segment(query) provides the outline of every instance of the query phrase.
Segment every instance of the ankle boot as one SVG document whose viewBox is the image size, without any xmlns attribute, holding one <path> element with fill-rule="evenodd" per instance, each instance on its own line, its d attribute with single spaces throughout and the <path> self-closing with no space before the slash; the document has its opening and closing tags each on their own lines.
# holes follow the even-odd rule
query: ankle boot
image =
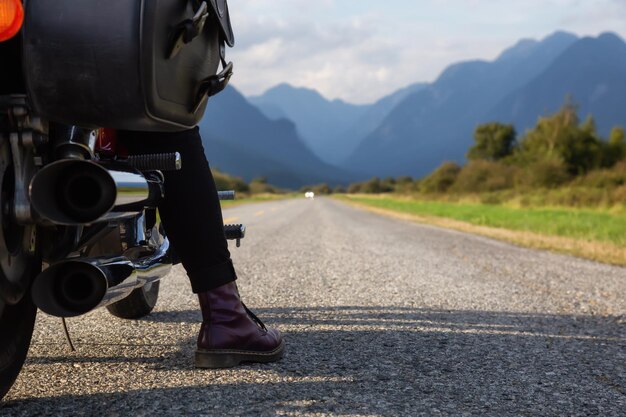
<svg viewBox="0 0 626 417">
<path fill-rule="evenodd" d="M 245 306 L 241 301 L 236 284 L 232 282 L 216 289 L 198 294 L 203 317 L 203 321 L 198 339 L 197 348 L 195 356 L 195 366 L 201 368 L 226 368 L 236 366 L 243 362 L 253 362 L 264 363 L 277 361 L 283 356 L 284 348 L 284 342 L 279 330 L 268 328 L 252 313 Z"/>
</svg>

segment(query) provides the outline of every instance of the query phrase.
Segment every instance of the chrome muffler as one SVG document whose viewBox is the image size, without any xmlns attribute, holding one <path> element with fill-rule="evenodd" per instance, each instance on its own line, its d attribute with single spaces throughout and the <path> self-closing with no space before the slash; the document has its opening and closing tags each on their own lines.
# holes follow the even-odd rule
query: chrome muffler
<svg viewBox="0 0 626 417">
<path fill-rule="evenodd" d="M 100 221 L 124 218 L 141 210 L 142 206 L 129 211 L 126 207 L 157 199 L 160 191 L 145 178 L 143 174 L 133 168 L 117 164 L 103 165 L 90 160 L 68 159 L 54 162 L 42 168 L 33 178 L 30 185 L 30 200 L 33 208 L 44 221 L 60 225 L 77 225 L 94 223 Z"/>
<path fill-rule="evenodd" d="M 145 258 L 141 258 L 134 262 L 125 257 L 105 258 L 79 258 L 60 262 L 52 265 L 39 274 L 35 279 L 32 286 L 32 297 L 36 306 L 49 315 L 60 317 L 76 317 L 98 308 L 107 306 L 125 298 L 134 290 L 159 280 L 169 273 L 171 266 L 171 259 L 169 253 L 169 241 L 166 239 L 155 253 Z"/>
</svg>

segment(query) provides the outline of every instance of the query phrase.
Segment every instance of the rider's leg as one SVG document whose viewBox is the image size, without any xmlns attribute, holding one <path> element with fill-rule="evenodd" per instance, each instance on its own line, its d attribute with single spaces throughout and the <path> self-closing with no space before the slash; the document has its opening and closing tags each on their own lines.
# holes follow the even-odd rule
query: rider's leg
<svg viewBox="0 0 626 417">
<path fill-rule="evenodd" d="M 242 305 L 235 282 L 236 276 L 224 234 L 222 215 L 216 188 L 204 151 L 198 128 L 177 133 L 120 132 L 120 138 L 131 154 L 179 152 L 182 158 L 182 170 L 165 173 L 165 199 L 159 206 L 160 215 L 171 243 L 187 272 L 194 292 L 198 295 L 203 315 L 203 322 L 198 341 L 196 364 L 202 367 L 220 367 L 233 366 L 242 361 L 261 362 L 277 360 L 282 356 L 283 346 L 282 338 L 279 332 L 257 324 L 257 319 Z"/>
<path fill-rule="evenodd" d="M 159 206 L 159 212 L 168 236 L 190 279 L 194 293 L 210 290 L 237 279 L 232 264 L 227 242 L 224 236 L 222 214 L 216 188 L 197 129 L 188 131 L 168 133 L 136 132 L 120 132 L 121 141 L 131 154 L 179 152 L 182 158 L 182 169 L 178 171 L 164 172 L 165 180 L 165 198 Z"/>
</svg>

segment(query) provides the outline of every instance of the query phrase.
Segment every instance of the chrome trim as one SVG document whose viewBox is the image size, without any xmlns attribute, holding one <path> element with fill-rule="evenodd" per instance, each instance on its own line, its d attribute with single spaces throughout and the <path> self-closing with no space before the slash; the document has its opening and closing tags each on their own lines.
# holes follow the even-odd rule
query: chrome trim
<svg viewBox="0 0 626 417">
<path fill-rule="evenodd" d="M 92 129 L 88 129 L 76 126 L 58 126 L 57 129 L 62 129 L 66 132 L 60 132 L 60 136 L 64 139 L 58 139 L 54 145 L 54 150 L 55 154 L 58 159 L 94 159 L 94 151 L 97 139 L 96 132 Z"/>
<path fill-rule="evenodd" d="M 154 254 L 147 258 L 140 259 L 133 264 L 136 270 L 138 279 L 146 283 L 151 283 L 159 280 L 170 272 L 172 266 L 172 262 L 170 252 L 170 245 L 169 240 L 165 237 L 163 244 L 156 250 Z"/>
<path fill-rule="evenodd" d="M 139 203 L 149 198 L 149 186 L 145 177 L 140 172 L 124 171 L 117 171 L 113 168 L 108 170 L 108 171 L 116 185 L 117 193 L 114 206 L 120 206 Z"/>
</svg>

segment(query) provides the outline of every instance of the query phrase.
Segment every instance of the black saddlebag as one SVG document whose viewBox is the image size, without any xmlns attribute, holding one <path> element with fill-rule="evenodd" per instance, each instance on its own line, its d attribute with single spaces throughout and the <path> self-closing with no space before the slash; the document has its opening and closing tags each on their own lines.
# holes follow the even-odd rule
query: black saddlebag
<svg viewBox="0 0 626 417">
<path fill-rule="evenodd" d="M 130 130 L 165 131 L 182 130 L 195 126 L 203 116 L 208 97 L 222 90 L 232 74 L 232 64 L 227 65 L 224 57 L 226 44 L 233 47 L 234 41 L 226 0 L 25 0 L 26 19 L 23 30 L 23 49 L 24 71 L 30 101 L 37 112 L 46 119 L 63 123 L 88 127 L 106 127 Z M 221 61 L 224 70 L 216 75 Z"/>
</svg>

